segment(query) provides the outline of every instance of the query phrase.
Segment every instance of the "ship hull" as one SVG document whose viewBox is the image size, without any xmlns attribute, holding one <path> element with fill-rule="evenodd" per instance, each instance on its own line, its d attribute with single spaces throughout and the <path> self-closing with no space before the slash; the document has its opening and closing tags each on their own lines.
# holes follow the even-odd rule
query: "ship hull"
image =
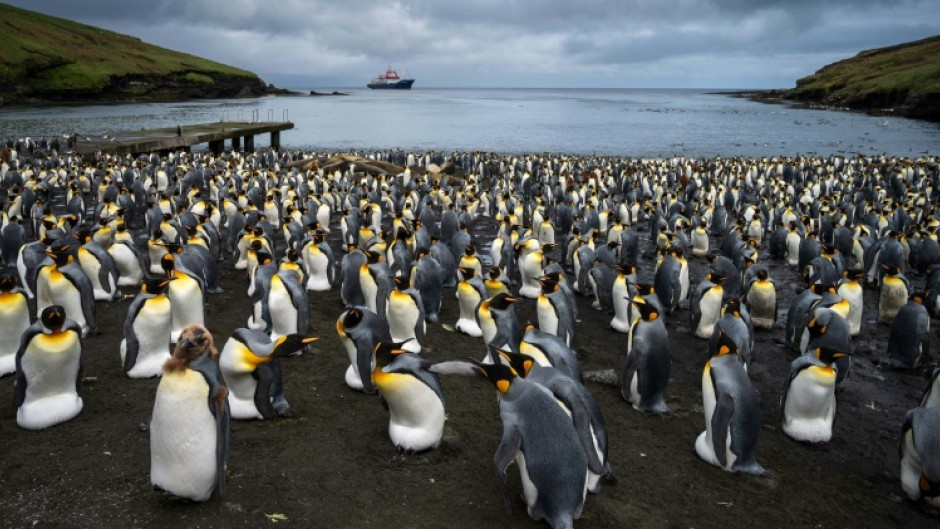
<svg viewBox="0 0 940 529">
<path fill-rule="evenodd" d="M 368 83 L 367 87 L 371 89 L 393 89 L 406 90 L 411 89 L 414 79 L 409 79 L 405 80 L 401 80 L 393 83 Z"/>
</svg>

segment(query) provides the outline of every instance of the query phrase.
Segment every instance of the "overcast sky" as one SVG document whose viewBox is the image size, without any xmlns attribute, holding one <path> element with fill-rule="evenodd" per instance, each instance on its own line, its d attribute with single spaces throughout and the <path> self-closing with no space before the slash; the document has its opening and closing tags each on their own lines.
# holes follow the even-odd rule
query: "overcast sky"
<svg viewBox="0 0 940 529">
<path fill-rule="evenodd" d="M 147 42 L 251 70 L 267 81 L 283 87 L 315 87 L 360 86 L 390 65 L 417 79 L 415 87 L 645 87 L 736 88 L 793 87 L 795 80 L 833 61 L 854 55 L 859 51 L 940 34 L 940 0 L 797 0 L 783 1 L 761 0 L 2 0 L 18 6 L 136 36 Z"/>
</svg>

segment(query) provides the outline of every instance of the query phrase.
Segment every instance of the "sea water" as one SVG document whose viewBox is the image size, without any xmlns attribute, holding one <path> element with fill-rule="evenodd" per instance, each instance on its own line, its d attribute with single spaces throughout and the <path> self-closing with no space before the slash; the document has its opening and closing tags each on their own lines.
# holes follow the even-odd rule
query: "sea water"
<svg viewBox="0 0 940 529">
<path fill-rule="evenodd" d="M 0 139 L 29 136 L 35 138 L 74 133 L 87 137 L 143 128 L 166 127 L 216 121 L 293 121 L 296 127 L 281 134 L 281 144 L 286 148 L 324 151 L 394 149 L 442 152 L 480 150 L 507 153 L 556 153 L 616 155 L 647 157 L 680 155 L 696 157 L 819 154 L 882 154 L 914 157 L 926 154 L 940 154 L 940 124 L 895 117 L 871 116 L 854 112 L 808 109 L 760 103 L 703 90 L 593 89 L 432 89 L 416 87 L 411 91 L 316 88 L 319 93 L 341 91 L 348 96 L 273 96 L 251 99 L 203 100 L 181 102 L 10 108 L 0 108 Z M 256 137 L 256 148 L 268 146 L 267 134 Z M 309 94 L 310 88 L 294 90 Z"/>
</svg>

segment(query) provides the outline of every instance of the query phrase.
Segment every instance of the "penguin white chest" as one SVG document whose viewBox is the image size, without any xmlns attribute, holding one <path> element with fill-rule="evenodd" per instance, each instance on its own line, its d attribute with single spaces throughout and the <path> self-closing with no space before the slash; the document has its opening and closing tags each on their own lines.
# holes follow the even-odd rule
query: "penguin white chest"
<svg viewBox="0 0 940 529">
<path fill-rule="evenodd" d="M 177 496 L 190 498 L 196 501 L 203 501 L 209 498 L 215 486 L 217 475 L 217 431 L 214 418 L 208 407 L 209 387 L 202 375 L 197 371 L 186 369 L 181 372 L 165 373 L 158 387 L 150 427 L 151 467 L 151 482 Z"/>
<path fill-rule="evenodd" d="M 172 308 L 169 299 L 165 296 L 161 295 L 145 301 L 133 322 L 132 327 L 138 343 L 138 350 L 136 362 L 127 375 L 132 378 L 148 378 L 161 374 L 163 365 L 171 356 L 169 347 L 172 329 Z M 123 363 L 126 353 L 126 340 L 121 343 L 121 358 Z"/>
<path fill-rule="evenodd" d="M 364 265 L 360 271 L 360 286 L 368 309 L 374 312 L 376 311 L 377 302 L 376 297 L 378 287 L 367 266 Z"/>
<path fill-rule="evenodd" d="M 307 290 L 316 291 L 324 291 L 329 290 L 330 286 L 328 274 L 329 259 L 326 254 L 314 245 L 311 244 L 304 253 L 304 262 L 308 277 L 306 286 Z"/>
<path fill-rule="evenodd" d="M 554 307 L 546 296 L 540 295 L 537 302 L 537 312 L 540 329 L 558 336 L 559 319 Z M 560 337 L 566 340 L 567 337 Z"/>
<path fill-rule="evenodd" d="M 445 420 L 444 406 L 437 394 L 423 382 L 410 374 L 376 371 L 373 375 L 373 380 L 388 405 L 390 414 L 389 427 L 389 434 L 392 441 L 399 448 L 418 451 L 436 447 L 440 444 Z"/>
<path fill-rule="evenodd" d="M 280 276 L 274 275 L 271 280 L 268 295 L 268 304 L 272 327 L 271 330 L 271 338 L 276 339 L 281 336 L 298 332 L 297 320 L 298 316 L 298 311 L 286 286 Z"/>
<path fill-rule="evenodd" d="M 0 293 L 0 376 L 15 372 L 15 355 L 19 347 L 20 337 L 30 324 L 29 311 L 25 294 Z"/>
<path fill-rule="evenodd" d="M 34 336 L 26 346 L 21 361 L 23 375 L 26 379 L 26 389 L 24 402 L 17 411 L 17 425 L 27 429 L 42 429 L 68 420 L 76 416 L 82 409 L 83 403 L 76 390 L 76 383 L 80 367 L 81 345 L 79 336 L 75 332 L 66 331 L 50 334 L 41 333 Z"/>
<path fill-rule="evenodd" d="M 386 313 L 390 332 L 393 342 L 400 342 L 410 339 L 416 339 L 416 327 L 420 314 L 419 308 L 411 296 L 403 292 L 394 289 L 390 294 L 389 301 L 386 307 Z M 420 351 L 420 343 L 418 347 Z"/>
<path fill-rule="evenodd" d="M 836 384 L 836 374 L 834 368 L 811 366 L 800 371 L 791 382 L 785 397 L 783 427 L 785 433 L 796 440 L 815 443 L 828 441 L 831 437 L 836 408 L 835 388 Z"/>
<path fill-rule="evenodd" d="M 197 281 L 184 274 L 177 273 L 174 280 L 170 282 L 167 295 L 171 303 L 172 317 L 172 334 L 171 341 L 175 342 L 183 328 L 190 324 L 204 325 L 204 307 L 202 291 Z"/>
<path fill-rule="evenodd" d="M 59 270 L 46 267 L 41 270 L 37 282 L 37 315 L 45 308 L 51 305 L 62 305 L 68 317 L 74 320 L 82 326 L 83 330 L 88 327 L 82 307 L 81 294 L 74 284 Z"/>
</svg>

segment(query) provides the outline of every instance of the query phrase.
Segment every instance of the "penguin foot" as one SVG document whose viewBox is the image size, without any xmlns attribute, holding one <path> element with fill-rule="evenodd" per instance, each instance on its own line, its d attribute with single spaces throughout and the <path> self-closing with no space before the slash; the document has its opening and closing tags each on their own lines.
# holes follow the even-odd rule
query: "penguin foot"
<svg viewBox="0 0 940 529">
<path fill-rule="evenodd" d="M 296 414 L 286 401 L 277 404 L 274 406 L 278 416 L 281 417 L 288 418 L 292 417 Z"/>
</svg>

